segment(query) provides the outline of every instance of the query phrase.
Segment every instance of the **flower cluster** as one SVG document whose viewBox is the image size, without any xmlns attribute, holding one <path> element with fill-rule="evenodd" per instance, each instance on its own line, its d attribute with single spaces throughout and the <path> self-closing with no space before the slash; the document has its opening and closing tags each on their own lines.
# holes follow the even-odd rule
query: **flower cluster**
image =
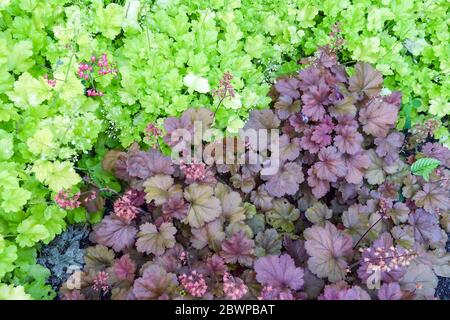
<svg viewBox="0 0 450 320">
<path fill-rule="evenodd" d="M 405 249 L 401 247 L 394 247 L 392 237 L 386 233 L 381 236 L 381 238 L 375 241 L 372 246 L 364 249 L 360 247 L 362 262 L 358 271 L 358 273 L 361 279 L 366 281 L 369 289 L 380 289 L 380 281 L 391 282 L 398 281 L 403 276 L 411 262 L 413 260 L 418 256 L 413 250 Z"/>
<path fill-rule="evenodd" d="M 241 299 L 246 295 L 248 291 L 248 287 L 245 284 L 242 279 L 238 278 L 237 279 L 227 272 L 225 272 L 223 276 L 223 290 L 226 296 L 227 297 L 233 300 L 237 300 Z"/>
<path fill-rule="evenodd" d="M 200 298 L 204 296 L 207 291 L 208 287 L 207 288 L 206 282 L 203 275 L 198 273 L 194 269 L 189 275 L 183 274 L 179 276 L 179 280 L 181 285 L 191 296 Z"/>
<path fill-rule="evenodd" d="M 152 123 L 150 123 L 146 126 L 145 131 L 145 138 L 151 147 L 156 147 L 154 146 L 158 145 L 158 140 L 162 135 L 162 130 Z"/>
<path fill-rule="evenodd" d="M 186 178 L 186 183 L 191 184 L 191 183 L 200 182 L 205 182 L 209 179 L 211 179 L 211 176 L 206 164 L 202 162 L 203 163 L 186 163 L 184 160 L 180 160 L 180 164 L 179 166 L 181 171 L 182 171 Z"/>
<path fill-rule="evenodd" d="M 389 199 L 388 199 L 381 197 L 378 204 L 379 208 L 378 212 L 383 218 L 387 219 L 389 218 L 387 214 L 388 214 L 388 209 L 392 206 Z"/>
<path fill-rule="evenodd" d="M 95 86 L 95 81 L 96 79 L 95 74 L 102 76 L 106 75 L 111 74 L 115 76 L 117 75 L 118 70 L 110 66 L 108 60 L 107 56 L 104 52 L 100 57 L 92 56 L 91 57 L 89 62 L 80 62 L 78 68 L 77 74 L 79 78 L 84 80 L 86 87 L 87 85 L 86 94 L 89 97 L 93 97 L 102 96 L 105 94 L 98 90 Z"/>
<path fill-rule="evenodd" d="M 109 277 L 108 273 L 104 271 L 100 271 L 96 276 L 96 277 L 93 281 L 92 289 L 95 291 L 100 291 L 107 292 L 109 289 Z"/>
<path fill-rule="evenodd" d="M 55 196 L 55 201 L 61 208 L 66 209 L 73 209 L 77 208 L 81 206 L 81 202 L 80 199 L 81 193 L 79 192 L 71 196 L 66 190 L 60 190 Z"/>
<path fill-rule="evenodd" d="M 332 41 L 333 43 L 334 49 L 338 49 L 342 47 L 344 45 L 345 41 L 342 35 L 342 24 L 338 22 L 331 26 L 331 30 L 329 34 L 330 38 L 334 41 Z"/>
<path fill-rule="evenodd" d="M 99 70 L 97 71 L 98 75 L 115 74 L 117 73 L 117 70 L 109 66 L 108 61 L 107 55 L 104 52 L 98 59 L 94 56 L 91 57 L 91 62 L 95 63 L 96 60 L 98 60 L 97 63 L 98 68 L 99 66 Z"/>
<path fill-rule="evenodd" d="M 227 97 L 235 98 L 235 91 L 233 86 L 231 83 L 231 79 L 232 81 L 233 77 L 229 72 L 225 72 L 222 78 L 219 83 L 219 87 L 218 88 L 213 90 L 213 95 L 218 97 L 221 101 Z"/>
<path fill-rule="evenodd" d="M 93 66 L 87 63 L 80 63 L 78 69 L 77 73 L 78 77 L 87 80 L 89 80 L 90 74 L 93 70 Z"/>
<path fill-rule="evenodd" d="M 135 199 L 135 195 L 136 191 L 130 189 L 121 197 L 115 201 L 113 207 L 115 216 L 129 223 L 131 221 L 136 218 L 139 212 L 139 208 L 136 206 Z"/>
<path fill-rule="evenodd" d="M 105 93 L 95 90 L 97 89 L 89 88 L 91 89 L 87 89 L 86 92 L 87 96 L 90 97 L 103 96 L 104 94 Z"/>
<path fill-rule="evenodd" d="M 109 65 L 107 56 L 104 52 L 98 59 L 95 55 L 91 57 L 90 62 L 83 62 L 79 63 L 79 65 L 77 73 L 78 77 L 83 79 L 88 80 L 92 77 L 92 73 L 96 70 L 93 69 L 98 69 L 97 72 L 98 75 L 116 74 L 118 71 L 110 66 Z"/>
<path fill-rule="evenodd" d="M 71 210 L 84 206 L 90 212 L 95 212 L 99 210 L 92 209 L 95 205 L 91 208 L 95 200 L 100 199 L 101 203 L 103 199 L 98 195 L 98 190 L 91 190 L 83 192 L 78 192 L 71 196 L 66 190 L 62 189 L 56 194 L 54 199 L 58 206 L 62 208 L 62 209 Z"/>
<path fill-rule="evenodd" d="M 417 147 L 421 143 L 425 143 L 428 138 L 433 137 L 435 131 L 439 128 L 440 124 L 436 119 L 430 119 L 422 123 L 417 123 L 412 127 L 410 136 L 408 138 L 408 147 L 413 148 Z"/>
<path fill-rule="evenodd" d="M 56 79 L 50 79 L 48 75 L 46 75 L 48 74 L 44 75 L 44 79 L 47 81 L 48 85 L 49 85 L 54 88 L 56 85 Z"/>
</svg>

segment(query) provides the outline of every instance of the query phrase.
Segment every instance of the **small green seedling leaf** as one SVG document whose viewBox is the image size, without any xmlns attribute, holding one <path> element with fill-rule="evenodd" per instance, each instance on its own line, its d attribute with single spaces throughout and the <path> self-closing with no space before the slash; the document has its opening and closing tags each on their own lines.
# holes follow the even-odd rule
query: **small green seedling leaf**
<svg viewBox="0 0 450 320">
<path fill-rule="evenodd" d="M 413 163 L 411 167 L 411 172 L 415 175 L 417 175 L 423 177 L 427 182 L 429 179 L 429 177 L 433 170 L 437 168 L 441 163 L 439 160 L 432 158 L 421 158 Z"/>
</svg>

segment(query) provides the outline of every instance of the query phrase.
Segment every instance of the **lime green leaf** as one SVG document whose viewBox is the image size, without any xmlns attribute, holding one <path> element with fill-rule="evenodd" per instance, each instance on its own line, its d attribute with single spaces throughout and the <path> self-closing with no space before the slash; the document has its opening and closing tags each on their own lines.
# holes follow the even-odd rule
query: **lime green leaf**
<svg viewBox="0 0 450 320">
<path fill-rule="evenodd" d="M 13 104 L 3 104 L 3 106 L 0 102 L 0 121 L 9 121 L 9 120 L 17 118 L 18 114 L 17 115 L 17 111 L 14 107 Z M 0 91 L 2 90 L 1 86 L 1 82 L 0 85 Z"/>
<path fill-rule="evenodd" d="M 61 86 L 61 98 L 68 102 L 72 103 L 73 105 L 73 99 L 80 99 L 80 98 L 84 93 L 84 88 L 79 79 L 78 79 L 74 77 L 69 77 L 65 83 Z"/>
<path fill-rule="evenodd" d="M 40 300 L 52 300 L 56 297 L 56 293 L 51 286 L 52 285 L 47 284 L 45 280 L 36 280 L 26 284 L 25 286 L 26 292 L 30 294 L 33 299 Z M 34 266 L 38 266 L 40 265 L 36 265 Z"/>
<path fill-rule="evenodd" d="M 7 94 L 11 100 L 15 102 L 17 106 L 22 108 L 35 107 L 40 105 L 44 101 L 50 98 L 51 94 L 49 85 L 46 83 L 44 79 L 36 79 L 31 76 L 28 72 L 24 72 L 14 84 L 14 91 L 7 92 Z"/>
<path fill-rule="evenodd" d="M 0 9 L 6 8 L 9 4 L 10 5 L 11 0 L 0 0 Z"/>
<path fill-rule="evenodd" d="M 20 41 L 15 43 L 12 49 L 9 53 L 9 59 L 8 64 L 9 70 L 13 70 L 14 73 L 20 73 L 25 71 L 29 69 L 35 62 L 29 58 L 33 55 L 32 46 L 32 42 L 28 40 Z"/>
<path fill-rule="evenodd" d="M 0 281 L 4 276 L 5 274 L 13 270 L 14 268 L 14 264 L 13 264 L 16 260 L 18 256 L 17 255 L 17 247 L 9 242 L 3 239 L 2 235 L 0 235 Z"/>
<path fill-rule="evenodd" d="M 13 135 L 1 129 L 0 130 L 0 160 L 7 160 L 11 158 L 14 152 L 13 149 Z"/>
<path fill-rule="evenodd" d="M 66 211 L 55 205 L 53 205 L 46 208 L 44 212 L 44 221 L 42 222 L 45 226 L 48 232 L 49 232 L 49 236 L 45 239 L 42 240 L 47 243 L 53 239 L 54 237 L 62 232 L 66 226 L 66 223 L 64 219 L 66 216 Z M 38 219 L 37 221 L 43 221 Z"/>
<path fill-rule="evenodd" d="M 30 295 L 26 293 L 23 287 L 21 286 L 17 286 L 4 284 L 0 284 L 0 300 L 30 300 L 32 299 Z"/>
<path fill-rule="evenodd" d="M 23 10 L 27 12 L 31 12 L 36 8 L 37 0 L 23 0 L 19 1 L 19 7 Z"/>
<path fill-rule="evenodd" d="M 53 148 L 54 146 L 52 143 L 53 138 L 53 134 L 49 128 L 45 128 L 38 130 L 34 135 L 34 136 L 28 139 L 27 144 L 30 152 L 31 152 L 36 155 L 42 154 L 46 154 L 48 150 Z"/>
<path fill-rule="evenodd" d="M 19 234 L 16 239 L 17 243 L 22 247 L 32 247 L 35 243 L 47 238 L 50 234 L 44 225 L 36 223 L 33 219 L 27 219 L 18 225 L 17 230 Z"/>
<path fill-rule="evenodd" d="M 314 19 L 315 17 L 319 12 L 318 8 L 314 7 L 313 5 L 307 4 L 302 6 L 297 15 L 297 21 L 302 24 L 300 25 L 305 28 L 314 26 Z"/>
<path fill-rule="evenodd" d="M 263 36 L 261 35 L 255 35 L 257 36 L 247 38 L 245 45 L 245 51 L 253 58 L 261 58 L 265 48 L 264 40 L 265 40 Z"/>
<path fill-rule="evenodd" d="M 449 114 L 450 114 L 450 102 L 444 97 L 438 97 L 438 98 L 431 100 L 430 103 L 429 111 L 430 113 L 439 117 L 443 117 Z"/>
<path fill-rule="evenodd" d="M 35 174 L 37 179 L 41 182 L 49 186 L 50 189 L 57 192 L 63 189 L 69 189 L 73 186 L 79 183 L 81 180 L 80 176 L 75 172 L 71 163 L 67 161 L 62 162 L 58 161 L 52 162 L 44 160 L 40 160 L 35 162 L 32 170 Z"/>
<path fill-rule="evenodd" d="M 19 186 L 19 181 L 17 178 L 17 174 L 13 174 L 13 172 L 14 171 L 6 169 L 7 163 L 2 162 L 4 163 L 0 163 L 0 167 L 6 168 L 5 169 L 6 170 L 1 170 L 0 173 L 0 184 L 4 189 L 8 188 L 10 189 L 15 188 Z"/>
<path fill-rule="evenodd" d="M 98 27 L 100 31 L 106 37 L 110 39 L 114 39 L 120 32 L 124 14 L 123 7 L 115 3 L 109 4 L 105 9 L 101 4 L 101 2 L 96 11 L 95 20 Z"/>
<path fill-rule="evenodd" d="M 383 50 L 380 47 L 380 37 L 369 37 L 367 38 L 363 38 L 355 49 L 353 53 L 353 57 L 355 60 L 359 60 L 372 63 L 376 62 L 377 58 Z"/>
<path fill-rule="evenodd" d="M 3 201 L 0 206 L 5 212 L 19 212 L 31 197 L 31 192 L 25 189 L 18 187 L 13 188 L 5 188 L 1 194 Z"/>
<path fill-rule="evenodd" d="M 229 132 L 231 134 L 236 134 L 238 133 L 240 129 L 242 129 L 245 123 L 244 122 L 244 121 L 237 116 L 234 115 L 229 118 L 227 126 L 227 132 Z"/>
</svg>

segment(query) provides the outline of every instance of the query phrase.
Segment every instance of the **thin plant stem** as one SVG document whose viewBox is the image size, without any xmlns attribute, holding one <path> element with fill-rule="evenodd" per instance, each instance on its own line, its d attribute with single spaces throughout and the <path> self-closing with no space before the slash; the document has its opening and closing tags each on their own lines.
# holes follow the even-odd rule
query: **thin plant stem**
<svg viewBox="0 0 450 320">
<path fill-rule="evenodd" d="M 216 114 L 220 107 L 222 103 L 226 97 L 223 97 L 219 102 L 214 112 L 213 116 L 215 119 Z"/>
<path fill-rule="evenodd" d="M 371 225 L 368 229 L 360 238 L 354 246 L 353 249 L 355 249 L 358 245 L 372 229 L 372 228 L 380 222 L 383 218 L 383 216 L 381 216 L 378 220 Z"/>
</svg>

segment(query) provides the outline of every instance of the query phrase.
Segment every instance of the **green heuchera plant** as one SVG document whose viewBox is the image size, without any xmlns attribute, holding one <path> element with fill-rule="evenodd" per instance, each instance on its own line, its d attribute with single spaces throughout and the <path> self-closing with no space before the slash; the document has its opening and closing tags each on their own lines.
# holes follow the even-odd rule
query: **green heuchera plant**
<svg viewBox="0 0 450 320">
<path fill-rule="evenodd" d="M 0 280 L 2 284 L 0 298 L 11 294 L 40 299 L 54 297 L 52 290 L 45 282 L 50 273 L 47 269 L 35 263 L 39 244 L 47 244 L 66 227 L 66 221 L 74 219 L 51 201 L 57 191 L 74 187 L 82 180 L 72 165 L 78 154 L 89 151 L 102 129 L 102 123 L 97 113 L 99 102 L 86 96 L 84 85 L 76 76 L 77 62 L 80 58 L 78 46 L 73 38 L 67 45 L 57 38 L 57 25 L 67 23 L 64 6 L 68 1 L 1 1 L 0 6 L 0 189 Z"/>
</svg>

